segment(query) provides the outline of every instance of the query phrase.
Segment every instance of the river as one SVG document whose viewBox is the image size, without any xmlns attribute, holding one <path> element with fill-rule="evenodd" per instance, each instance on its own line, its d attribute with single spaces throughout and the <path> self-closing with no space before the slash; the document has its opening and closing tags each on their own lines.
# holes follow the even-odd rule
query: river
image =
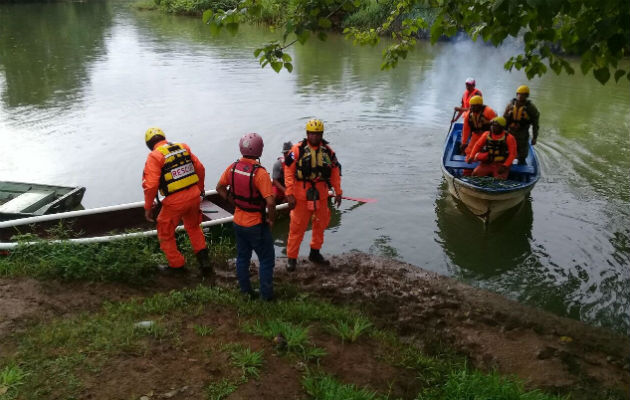
<svg viewBox="0 0 630 400">
<path fill-rule="evenodd" d="M 87 208 L 141 200 L 141 172 L 147 153 L 142 134 L 150 126 L 160 126 L 170 139 L 187 142 L 206 166 L 206 186 L 213 189 L 222 170 L 238 157 L 238 139 L 246 132 L 257 131 L 266 140 L 262 163 L 270 169 L 286 140 L 301 140 L 306 120 L 318 117 L 326 123 L 325 135 L 343 163 L 343 189 L 347 196 L 375 198 L 377 203 L 359 205 L 346 200 L 335 214 L 322 251 L 327 255 L 356 250 L 393 257 L 562 315 L 627 333 L 630 328 L 630 140 L 630 86 L 627 80 L 602 86 L 592 76 L 547 74 L 530 81 L 519 71 L 505 72 L 503 64 L 516 48 L 509 43 L 499 48 L 463 40 L 431 46 L 423 41 L 393 71 L 380 71 L 380 48 L 356 47 L 342 37 L 331 34 L 326 43 L 316 40 L 290 48 L 295 68 L 292 74 L 259 67 L 252 50 L 275 36 L 260 29 L 244 27 L 239 35 L 212 37 L 199 18 L 176 17 L 132 10 L 126 2 L 97 1 L 36 4 L 0 4 L 0 131 L 4 152 L 0 166 L 0 180 L 87 186 L 83 205 Z M 487 229 L 449 195 L 440 170 L 440 156 L 454 106 L 458 103 L 467 76 L 474 76 L 487 104 L 501 112 L 520 84 L 529 84 L 532 100 L 541 112 L 538 152 L 543 175 L 527 202 Z M 279 254 L 283 253 L 287 231 L 286 222 L 274 228 Z M 310 234 L 306 235 L 300 254 L 307 253 Z"/>
</svg>

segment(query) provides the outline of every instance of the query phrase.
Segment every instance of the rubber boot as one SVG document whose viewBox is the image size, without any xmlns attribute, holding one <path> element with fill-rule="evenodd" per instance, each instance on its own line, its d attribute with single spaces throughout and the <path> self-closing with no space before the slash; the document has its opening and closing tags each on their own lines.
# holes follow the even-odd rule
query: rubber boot
<svg viewBox="0 0 630 400">
<path fill-rule="evenodd" d="M 323 257 L 318 249 L 312 249 L 312 247 L 309 256 L 309 260 L 314 263 L 327 266 L 331 263 Z"/>
<path fill-rule="evenodd" d="M 287 271 L 291 272 L 295 271 L 297 263 L 297 260 L 294 258 L 288 258 L 287 267 Z"/>
<path fill-rule="evenodd" d="M 208 251 L 207 249 L 203 249 L 196 253 L 196 256 L 198 261 L 199 267 L 202 277 L 209 279 L 214 279 L 214 270 L 210 262 Z"/>
</svg>

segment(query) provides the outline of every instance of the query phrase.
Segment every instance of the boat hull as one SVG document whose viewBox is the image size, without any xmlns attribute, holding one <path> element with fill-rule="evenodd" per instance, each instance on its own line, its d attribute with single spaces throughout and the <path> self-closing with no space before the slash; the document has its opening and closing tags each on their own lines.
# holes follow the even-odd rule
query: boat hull
<svg viewBox="0 0 630 400">
<path fill-rule="evenodd" d="M 471 177 L 469 172 L 476 167 L 479 163 L 466 163 L 464 155 L 459 154 L 458 149 L 461 138 L 462 124 L 457 123 L 446 137 L 441 167 L 444 177 L 447 182 L 449 192 L 458 200 L 464 204 L 469 211 L 484 222 L 488 223 L 494 220 L 506 211 L 519 205 L 529 194 L 540 177 L 540 173 L 536 153 L 530 144 L 529 154 L 526 160 L 526 165 L 512 164 L 507 180 L 496 180 L 488 178 L 492 184 L 488 186 L 483 185 L 479 177 Z"/>
</svg>

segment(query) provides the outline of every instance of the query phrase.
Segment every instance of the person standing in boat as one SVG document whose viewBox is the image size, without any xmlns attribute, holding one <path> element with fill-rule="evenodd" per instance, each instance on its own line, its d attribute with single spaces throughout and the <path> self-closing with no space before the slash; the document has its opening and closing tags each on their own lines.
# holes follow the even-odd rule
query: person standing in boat
<svg viewBox="0 0 630 400">
<path fill-rule="evenodd" d="M 283 143 L 282 156 L 277 159 L 273 166 L 272 177 L 273 192 L 276 204 L 278 204 L 286 202 L 286 198 L 285 194 L 286 188 L 285 189 L 284 168 L 285 160 L 289 153 L 293 145 L 291 141 Z"/>
<path fill-rule="evenodd" d="M 250 281 L 249 268 L 253 250 L 259 258 L 259 270 L 260 298 L 265 301 L 273 300 L 273 272 L 275 265 L 275 253 L 271 231 L 275 217 L 275 204 L 270 176 L 265 169 L 259 162 L 264 146 L 262 137 L 256 133 L 248 133 L 239 140 L 239 147 L 242 157 L 228 166 L 221 176 L 216 188 L 220 196 L 234 204 L 235 208 L 233 224 L 236 238 L 237 253 L 236 264 L 237 278 L 241 292 L 248 295 L 252 298 L 256 296 Z"/>
<path fill-rule="evenodd" d="M 145 218 L 153 223 L 157 219 L 157 229 L 160 246 L 168 261 L 168 266 L 163 269 L 168 272 L 185 272 L 185 258 L 178 249 L 175 238 L 175 230 L 182 219 L 197 258 L 202 276 L 209 278 L 213 276 L 214 272 L 210 262 L 204 234 L 200 226 L 202 215 L 200 208 L 201 197 L 204 193 L 204 187 L 205 169 L 203 165 L 186 144 L 167 142 L 163 131 L 158 128 L 149 128 L 145 134 L 145 143 L 151 151 L 147 158 L 143 172 L 143 181 Z M 155 207 L 153 201 L 157 199 L 161 206 L 157 216 L 153 215 Z M 164 198 L 160 204 L 157 196 L 158 190 Z"/>
<path fill-rule="evenodd" d="M 464 112 L 469 110 L 470 105 L 469 103 L 470 99 L 474 96 L 482 96 L 482 92 L 476 88 L 476 82 L 474 78 L 468 77 L 465 82 L 466 89 L 462 96 L 461 102 L 461 106 L 457 107 L 458 106 L 454 107 L 454 111 L 458 114 L 452 119 L 451 123 L 456 122 Z"/>
<path fill-rule="evenodd" d="M 530 92 L 529 87 L 525 85 L 520 85 L 516 91 L 516 97 L 511 100 L 506 107 L 504 114 L 508 125 L 508 130 L 515 138 L 517 142 L 518 162 L 519 165 L 525 165 L 529 147 L 529 128 L 532 127 L 532 137 L 531 144 L 536 145 L 539 129 L 539 112 L 532 102 L 528 99 Z"/>
<path fill-rule="evenodd" d="M 498 179 L 507 179 L 511 165 L 517 155 L 517 146 L 516 139 L 509 133 L 505 129 L 506 125 L 506 121 L 504 117 L 495 117 L 491 122 L 490 131 L 484 132 L 476 142 L 469 155 L 466 159 L 467 162 L 480 161 L 480 163 L 472 172 L 472 176 L 491 176 Z"/>
<path fill-rule="evenodd" d="M 335 203 L 339 208 L 342 194 L 340 166 L 333 150 L 323 138 L 324 126 L 323 121 L 316 119 L 310 119 L 306 125 L 306 138 L 292 147 L 291 151 L 285 162 L 285 177 L 287 201 L 291 210 L 289 233 L 287 244 L 287 254 L 288 258 L 287 271 L 295 271 L 300 244 L 310 221 L 312 220 L 312 238 L 310 244 L 309 260 L 317 264 L 328 265 L 329 261 L 321 255 L 320 250 L 324 241 L 324 232 L 330 221 L 330 210 L 328 204 L 328 189 L 334 189 Z"/>
<path fill-rule="evenodd" d="M 464 152 L 468 156 L 475 143 L 482 133 L 488 131 L 490 128 L 490 121 L 497 116 L 496 112 L 490 107 L 484 104 L 481 96 L 475 95 L 470 100 L 470 109 L 464 113 L 464 122 L 462 132 L 462 139 L 460 145 L 460 152 Z"/>
</svg>

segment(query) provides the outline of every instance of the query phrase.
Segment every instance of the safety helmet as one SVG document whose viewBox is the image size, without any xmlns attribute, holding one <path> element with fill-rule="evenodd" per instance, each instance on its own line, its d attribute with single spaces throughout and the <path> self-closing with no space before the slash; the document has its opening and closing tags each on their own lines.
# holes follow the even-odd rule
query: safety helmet
<svg viewBox="0 0 630 400">
<path fill-rule="evenodd" d="M 491 120 L 491 123 L 495 123 L 505 128 L 507 123 L 505 118 L 501 116 L 497 116 Z"/>
<path fill-rule="evenodd" d="M 469 84 L 475 86 L 476 82 L 474 78 L 470 77 L 468 77 L 465 82 L 465 84 Z"/>
<path fill-rule="evenodd" d="M 291 149 L 293 145 L 291 141 L 289 141 L 284 143 L 283 144 L 282 151 L 283 153 L 288 151 L 291 150 Z"/>
<path fill-rule="evenodd" d="M 247 133 L 240 139 L 239 143 L 239 147 L 240 151 L 243 156 L 247 156 L 259 158 L 262 154 L 264 145 L 262 137 L 256 133 Z"/>
<path fill-rule="evenodd" d="M 530 94 L 530 92 L 529 87 L 525 85 L 522 85 L 518 87 L 516 91 L 517 94 Z"/>
<path fill-rule="evenodd" d="M 164 133 L 161 129 L 156 127 L 153 127 L 148 129 L 145 133 L 145 143 L 149 143 L 155 136 L 161 136 L 164 138 L 166 137 Z"/>
<path fill-rule="evenodd" d="M 483 100 L 482 96 L 476 95 L 471 98 L 470 97 L 469 103 L 471 106 L 474 105 L 483 105 Z"/>
<path fill-rule="evenodd" d="M 324 129 L 324 125 L 322 121 L 318 119 L 312 119 L 307 122 L 306 127 L 306 131 L 308 132 L 323 133 Z"/>
</svg>

